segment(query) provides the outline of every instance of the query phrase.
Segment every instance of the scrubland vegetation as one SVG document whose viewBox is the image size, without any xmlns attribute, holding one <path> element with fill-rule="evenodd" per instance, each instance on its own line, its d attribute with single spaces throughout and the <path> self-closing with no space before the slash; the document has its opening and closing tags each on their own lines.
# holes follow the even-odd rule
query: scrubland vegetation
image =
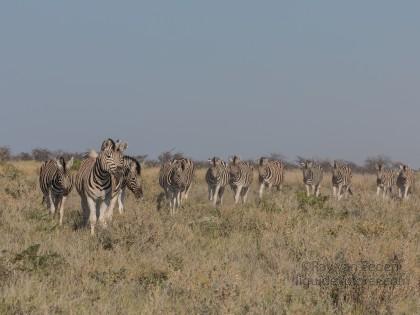
<svg viewBox="0 0 420 315">
<path fill-rule="evenodd" d="M 145 200 L 137 201 L 129 194 L 124 215 L 115 215 L 111 226 L 91 237 L 88 229 L 81 227 L 80 203 L 77 194 L 73 191 L 67 203 L 63 227 L 58 226 L 58 218 L 52 218 L 41 204 L 42 197 L 38 185 L 38 162 L 3 162 L 0 166 L 0 314 L 298 314 L 418 314 L 420 309 L 420 195 L 416 190 L 409 200 L 403 202 L 397 199 L 384 200 L 375 196 L 376 176 L 356 174 L 354 178 L 354 197 L 338 202 L 331 198 L 330 175 L 326 174 L 319 198 L 305 196 L 300 171 L 287 171 L 284 191 L 266 194 L 262 201 L 257 200 L 256 176 L 249 204 L 234 207 L 231 190 L 226 191 L 225 206 L 214 209 L 208 201 L 203 169 L 197 170 L 190 199 L 172 218 L 161 199 L 161 190 L 157 182 L 158 168 L 144 168 L 143 173 Z"/>
</svg>

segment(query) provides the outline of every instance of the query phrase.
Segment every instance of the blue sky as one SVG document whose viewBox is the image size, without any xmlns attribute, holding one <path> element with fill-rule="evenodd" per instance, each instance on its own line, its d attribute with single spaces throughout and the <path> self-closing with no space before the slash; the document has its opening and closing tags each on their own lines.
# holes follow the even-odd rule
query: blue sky
<svg viewBox="0 0 420 315">
<path fill-rule="evenodd" d="M 0 5 L 0 118 L 0 145 L 9 145 L 15 152 L 28 151 L 35 147 L 80 151 L 99 147 L 103 138 L 112 137 L 128 140 L 130 154 L 148 154 L 153 158 L 163 151 L 173 148 L 195 158 L 204 159 L 214 155 L 225 157 L 236 153 L 248 159 L 278 151 L 293 160 L 298 155 L 345 159 L 361 162 L 369 155 L 384 154 L 405 162 L 420 168 L 420 146 L 418 142 L 420 131 L 420 42 L 418 34 L 420 27 L 420 2 L 416 1 L 306 1 L 3 1 Z"/>
</svg>

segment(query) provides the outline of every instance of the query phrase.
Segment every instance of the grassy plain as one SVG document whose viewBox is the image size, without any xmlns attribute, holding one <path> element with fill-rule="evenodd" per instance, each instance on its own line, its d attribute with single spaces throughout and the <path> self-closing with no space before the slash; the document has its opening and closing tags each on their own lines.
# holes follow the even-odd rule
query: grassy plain
<svg viewBox="0 0 420 315">
<path fill-rule="evenodd" d="M 52 219 L 41 203 L 42 198 L 38 186 L 38 162 L 16 162 L 0 165 L 0 314 L 317 314 L 420 314 L 420 196 L 417 191 L 408 201 L 384 200 L 375 196 L 375 177 L 371 175 L 354 175 L 354 196 L 341 202 L 331 200 L 330 175 L 325 176 L 321 198 L 308 198 L 302 193 L 301 172 L 288 171 L 284 191 L 267 194 L 260 203 L 257 199 L 256 175 L 248 205 L 233 206 L 232 192 L 227 188 L 224 206 L 214 209 L 207 200 L 207 189 L 204 179 L 205 170 L 198 170 L 190 198 L 173 218 L 165 208 L 157 210 L 157 200 L 161 192 L 157 180 L 158 168 L 143 169 L 144 201 L 137 201 L 129 193 L 124 215 L 115 214 L 113 224 L 106 230 L 99 229 L 96 237 L 91 237 L 88 229 L 79 227 L 81 220 L 79 198 L 74 190 L 67 203 L 63 227 L 58 226 L 58 217 Z"/>
</svg>

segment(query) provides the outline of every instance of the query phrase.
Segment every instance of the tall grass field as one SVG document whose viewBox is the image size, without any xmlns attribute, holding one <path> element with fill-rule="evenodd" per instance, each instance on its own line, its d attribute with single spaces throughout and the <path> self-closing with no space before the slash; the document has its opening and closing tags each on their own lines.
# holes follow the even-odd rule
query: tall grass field
<svg viewBox="0 0 420 315">
<path fill-rule="evenodd" d="M 170 216 L 158 183 L 158 168 L 143 168 L 142 179 L 145 195 L 144 200 L 137 200 L 129 192 L 123 216 L 115 209 L 113 223 L 106 229 L 98 228 L 96 236 L 92 237 L 88 228 L 83 227 L 79 196 L 74 189 L 67 201 L 63 226 L 58 226 L 58 216 L 52 217 L 41 203 L 42 197 L 38 183 L 39 163 L 29 161 L 0 164 L 0 314 L 420 314 L 420 194 L 416 190 L 406 202 L 393 197 L 386 200 L 376 196 L 376 176 L 355 174 L 353 180 L 353 196 L 339 202 L 332 198 L 330 174 L 325 174 L 320 198 L 305 197 L 301 171 L 287 171 L 283 190 L 266 193 L 262 201 L 258 200 L 256 173 L 248 204 L 234 206 L 232 190 L 226 189 L 224 205 L 215 209 L 208 200 L 204 169 L 197 169 L 190 197 L 174 216 Z"/>
</svg>

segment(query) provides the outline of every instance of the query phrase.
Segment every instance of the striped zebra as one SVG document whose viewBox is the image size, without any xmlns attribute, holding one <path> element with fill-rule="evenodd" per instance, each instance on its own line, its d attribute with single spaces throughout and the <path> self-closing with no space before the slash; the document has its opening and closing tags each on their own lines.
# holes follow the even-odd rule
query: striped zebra
<svg viewBox="0 0 420 315">
<path fill-rule="evenodd" d="M 343 196 L 347 197 L 348 194 L 352 195 L 351 185 L 352 177 L 352 170 L 348 165 L 334 160 L 332 164 L 332 176 L 333 196 L 340 200 L 341 200 Z M 344 188 L 344 193 L 343 191 Z"/>
<path fill-rule="evenodd" d="M 235 205 L 239 202 L 240 198 L 242 198 L 242 203 L 246 203 L 248 194 L 249 192 L 249 188 L 253 181 L 253 167 L 250 163 L 240 160 L 239 156 L 234 156 L 228 166 L 229 170 L 230 181 L 230 185 L 234 193 Z"/>
<path fill-rule="evenodd" d="M 85 220 L 89 217 L 90 226 L 92 235 L 95 235 L 95 226 L 98 219 L 102 226 L 106 226 L 106 222 L 109 218 L 110 213 L 109 209 L 113 209 L 122 183 L 123 153 L 127 146 L 126 143 L 115 142 L 111 139 L 108 139 L 103 142 L 99 154 L 92 150 L 87 157 L 82 162 L 80 168 L 75 177 L 75 186 L 81 198 L 81 205 Z M 96 216 L 99 211 L 99 218 Z"/>
<path fill-rule="evenodd" d="M 71 191 L 73 185 L 70 170 L 74 161 L 73 156 L 67 163 L 62 156 L 57 160 L 50 160 L 46 161 L 41 165 L 39 178 L 39 182 L 43 197 L 42 203 L 46 205 L 50 210 L 50 212 L 53 216 L 59 207 L 60 215 L 59 224 L 62 225 L 64 212 L 64 205 L 67 197 Z"/>
<path fill-rule="evenodd" d="M 185 189 L 181 192 L 181 203 L 187 200 L 190 192 L 191 191 L 192 183 L 195 171 L 195 167 L 193 161 L 190 159 L 185 158 L 181 158 L 177 160 L 179 161 L 183 164 L 184 168 L 185 178 L 185 185 L 186 185 Z"/>
<path fill-rule="evenodd" d="M 209 200 L 213 202 L 213 206 L 219 204 L 221 205 L 223 201 L 223 196 L 225 188 L 229 183 L 229 171 L 228 166 L 225 161 L 215 157 L 211 158 L 213 159 L 209 159 L 210 166 L 206 173 L 206 181 L 208 185 Z"/>
<path fill-rule="evenodd" d="M 126 192 L 127 187 L 134 195 L 138 199 L 143 199 L 143 188 L 141 182 L 141 167 L 139 162 L 135 158 L 125 155 L 123 158 L 123 166 L 122 177 L 120 187 L 118 194 L 118 202 L 119 212 L 121 215 L 124 211 L 124 204 Z M 109 214 L 109 218 L 112 219 L 113 209 L 110 209 L 111 213 Z"/>
<path fill-rule="evenodd" d="M 378 163 L 377 165 L 376 163 L 377 177 L 377 193 L 375 193 L 379 196 L 382 189 L 383 194 L 383 198 L 386 198 L 388 194 L 392 194 L 392 187 L 396 185 L 398 174 L 397 172 L 391 169 L 386 169 L 382 163 Z"/>
<path fill-rule="evenodd" d="M 192 179 L 194 172 L 194 166 L 191 160 L 182 158 L 180 159 L 174 159 L 170 161 L 163 163 L 160 170 L 159 177 L 159 182 L 160 186 L 164 189 L 165 194 L 170 203 L 170 211 L 171 215 L 175 215 L 175 209 L 181 206 L 183 199 L 187 197 L 188 192 L 191 187 Z"/>
<path fill-rule="evenodd" d="M 400 168 L 399 173 L 397 179 L 397 185 L 399 193 L 399 197 L 403 199 L 407 199 L 408 197 L 409 192 L 413 193 L 412 192 L 415 182 L 415 174 L 413 169 L 412 169 L 408 166 L 404 164 L 400 164 Z"/>
<path fill-rule="evenodd" d="M 270 160 L 265 157 L 261 157 L 258 161 L 258 169 L 260 189 L 259 190 L 259 196 L 261 200 L 263 196 L 264 187 L 268 187 L 269 191 L 271 191 L 272 186 L 277 187 L 277 190 L 281 190 L 284 179 L 284 165 L 282 161 L 274 160 Z"/>
<path fill-rule="evenodd" d="M 313 161 L 306 160 L 299 163 L 302 167 L 303 177 L 303 181 L 306 188 L 307 196 L 314 195 L 317 197 L 320 195 L 320 189 L 323 178 L 323 169 L 320 165 L 313 162 Z M 312 188 L 312 193 L 311 191 Z"/>
</svg>

